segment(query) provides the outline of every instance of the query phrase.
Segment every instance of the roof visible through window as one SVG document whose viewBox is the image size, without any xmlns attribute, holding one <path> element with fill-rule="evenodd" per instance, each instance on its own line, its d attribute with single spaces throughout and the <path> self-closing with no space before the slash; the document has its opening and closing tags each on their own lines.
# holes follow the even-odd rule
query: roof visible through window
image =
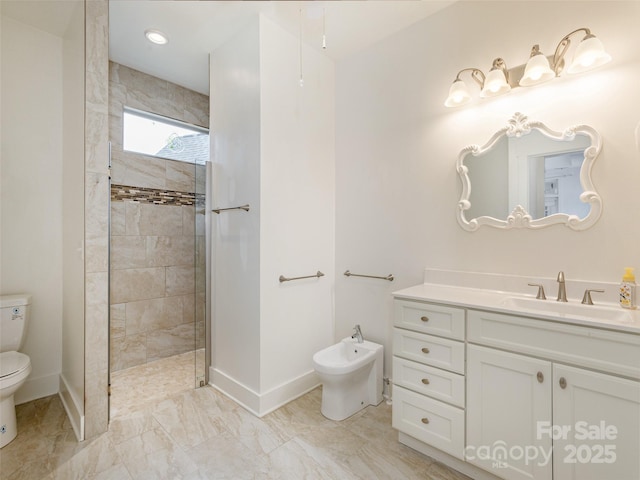
<svg viewBox="0 0 640 480">
<path fill-rule="evenodd" d="M 151 156 L 199 164 L 204 164 L 209 158 L 209 133 L 208 129 L 147 112 L 125 107 L 123 115 L 123 147 L 125 151 L 135 152 Z"/>
</svg>

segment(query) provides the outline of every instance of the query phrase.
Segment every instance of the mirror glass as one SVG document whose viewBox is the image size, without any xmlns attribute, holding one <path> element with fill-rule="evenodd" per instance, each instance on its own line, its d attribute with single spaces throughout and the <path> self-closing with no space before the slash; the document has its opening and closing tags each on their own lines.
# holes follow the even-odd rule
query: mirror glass
<svg viewBox="0 0 640 480">
<path fill-rule="evenodd" d="M 540 122 L 530 122 L 523 114 L 516 114 L 509 122 L 508 126 L 497 132 L 484 147 L 473 145 L 465 148 L 459 155 L 458 170 L 463 186 L 463 194 L 459 204 L 459 222 L 466 230 L 474 230 L 484 224 L 500 228 L 523 227 L 532 228 L 546 226 L 556 223 L 564 223 L 575 229 L 583 229 L 591 225 L 599 216 L 601 201 L 591 182 L 590 171 L 594 160 L 600 150 L 600 138 L 596 131 L 590 127 L 582 125 L 556 133 Z"/>
</svg>

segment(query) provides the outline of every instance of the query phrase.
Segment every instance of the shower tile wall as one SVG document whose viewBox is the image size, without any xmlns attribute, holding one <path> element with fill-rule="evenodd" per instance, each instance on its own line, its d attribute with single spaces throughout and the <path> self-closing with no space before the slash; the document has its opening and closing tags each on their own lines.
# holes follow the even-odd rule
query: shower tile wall
<svg viewBox="0 0 640 480">
<path fill-rule="evenodd" d="M 204 273 L 204 195 L 205 167 L 182 162 L 155 158 L 122 151 L 122 114 L 124 105 L 208 128 L 208 97 L 117 64 L 110 62 L 110 135 L 112 144 L 111 239 L 111 369 L 115 371 L 199 348 L 204 348 L 204 281 L 200 280 Z"/>
<path fill-rule="evenodd" d="M 108 176 L 105 166 L 108 138 L 106 108 L 108 93 L 105 83 L 108 73 L 108 35 L 104 35 L 108 28 L 108 0 L 85 1 L 85 132 L 85 200 L 84 204 L 85 266 L 84 370 L 84 397 L 85 439 L 92 439 L 108 429 L 108 398 L 105 393 L 107 389 L 109 365 L 107 320 L 108 314 L 108 225 L 106 221 L 108 208 Z M 68 361 L 73 363 L 80 360 L 73 355 L 64 359 L 63 365 Z M 82 399 L 82 388 L 79 393 Z"/>
</svg>

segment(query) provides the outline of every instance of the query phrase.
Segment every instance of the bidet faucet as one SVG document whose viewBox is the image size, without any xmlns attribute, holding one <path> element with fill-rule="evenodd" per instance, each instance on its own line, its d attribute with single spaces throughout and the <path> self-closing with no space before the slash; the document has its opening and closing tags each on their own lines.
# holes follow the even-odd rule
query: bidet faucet
<svg viewBox="0 0 640 480">
<path fill-rule="evenodd" d="M 558 286 L 558 290 L 557 301 L 562 302 L 567 302 L 566 291 L 564 272 L 560 271 L 558 274 L 557 281 L 559 285 Z"/>
<path fill-rule="evenodd" d="M 355 333 L 352 335 L 352 339 L 356 339 L 358 343 L 363 343 L 364 341 L 360 326 L 358 323 L 354 328 Z"/>
</svg>

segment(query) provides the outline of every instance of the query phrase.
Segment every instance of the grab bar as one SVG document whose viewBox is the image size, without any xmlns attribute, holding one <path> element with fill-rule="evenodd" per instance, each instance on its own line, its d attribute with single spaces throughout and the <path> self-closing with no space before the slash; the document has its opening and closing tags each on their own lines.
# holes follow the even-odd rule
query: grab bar
<svg viewBox="0 0 640 480">
<path fill-rule="evenodd" d="M 238 210 L 243 210 L 248 212 L 250 210 L 250 206 L 251 205 L 247 204 L 245 205 L 236 207 L 222 208 L 214 209 L 211 211 L 217 214 L 220 214 L 221 211 Z"/>
<path fill-rule="evenodd" d="M 280 283 L 290 281 L 298 280 L 303 279 L 312 278 L 316 277 L 319 278 L 325 275 L 325 274 L 320 271 L 317 271 L 317 273 L 313 275 L 307 276 L 289 278 L 285 277 L 282 275 L 280 275 L 279 280 Z"/>
<path fill-rule="evenodd" d="M 390 274 L 386 276 L 375 276 L 369 275 L 355 274 L 351 273 L 348 269 L 344 273 L 344 275 L 348 277 L 350 276 L 361 277 L 379 279 L 390 281 L 390 282 L 394 280 L 394 278 L 393 274 Z"/>
</svg>

